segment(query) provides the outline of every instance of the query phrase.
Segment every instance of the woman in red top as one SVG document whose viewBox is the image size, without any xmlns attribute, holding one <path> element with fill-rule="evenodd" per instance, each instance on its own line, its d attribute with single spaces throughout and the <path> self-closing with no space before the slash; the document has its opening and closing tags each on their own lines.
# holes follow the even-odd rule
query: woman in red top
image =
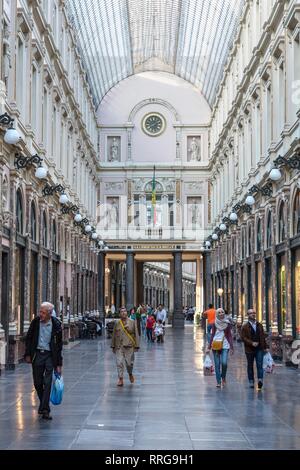
<svg viewBox="0 0 300 470">
<path fill-rule="evenodd" d="M 148 341 L 154 342 L 153 341 L 153 334 L 152 336 L 154 326 L 155 324 L 155 319 L 153 315 L 152 314 L 148 314 L 146 322 L 146 332 Z"/>
</svg>

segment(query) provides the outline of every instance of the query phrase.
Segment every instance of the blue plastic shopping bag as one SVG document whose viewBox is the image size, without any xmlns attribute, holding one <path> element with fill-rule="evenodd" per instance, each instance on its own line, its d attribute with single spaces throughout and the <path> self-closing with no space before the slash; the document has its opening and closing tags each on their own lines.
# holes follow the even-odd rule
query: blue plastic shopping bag
<svg viewBox="0 0 300 470">
<path fill-rule="evenodd" d="M 50 400 L 53 405 L 57 405 L 61 404 L 63 396 L 64 389 L 64 385 L 63 378 L 59 373 L 54 372 L 53 377 L 52 387 L 50 396 Z"/>
</svg>

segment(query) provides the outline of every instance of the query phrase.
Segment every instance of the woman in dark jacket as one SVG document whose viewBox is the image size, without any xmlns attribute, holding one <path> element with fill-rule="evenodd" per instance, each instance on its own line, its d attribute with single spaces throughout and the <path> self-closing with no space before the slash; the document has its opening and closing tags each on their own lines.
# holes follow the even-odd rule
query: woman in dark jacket
<svg viewBox="0 0 300 470">
<path fill-rule="evenodd" d="M 226 382 L 226 375 L 227 369 L 228 355 L 229 349 L 233 355 L 233 343 L 231 331 L 231 327 L 230 320 L 226 318 L 224 310 L 221 308 L 219 308 L 216 313 L 216 319 L 211 331 L 211 337 L 208 350 L 213 350 L 215 367 L 216 378 L 217 382 L 217 387 L 225 386 Z"/>
</svg>

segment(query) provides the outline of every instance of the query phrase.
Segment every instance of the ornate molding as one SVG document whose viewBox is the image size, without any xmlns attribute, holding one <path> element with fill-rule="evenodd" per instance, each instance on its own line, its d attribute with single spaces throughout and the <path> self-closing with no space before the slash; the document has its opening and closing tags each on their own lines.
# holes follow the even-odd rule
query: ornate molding
<svg viewBox="0 0 300 470">
<path fill-rule="evenodd" d="M 142 101 L 137 104 L 131 111 L 129 115 L 128 121 L 133 123 L 133 120 L 138 111 L 144 107 L 148 105 L 153 104 L 160 105 L 166 107 L 174 116 L 176 121 L 181 123 L 181 119 L 180 116 L 172 105 L 166 101 L 158 98 L 150 98 Z"/>
</svg>

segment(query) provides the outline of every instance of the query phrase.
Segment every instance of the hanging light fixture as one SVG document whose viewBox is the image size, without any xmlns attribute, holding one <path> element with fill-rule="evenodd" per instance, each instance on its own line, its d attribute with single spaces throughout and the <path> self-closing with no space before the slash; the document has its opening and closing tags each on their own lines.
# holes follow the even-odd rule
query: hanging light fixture
<svg viewBox="0 0 300 470">
<path fill-rule="evenodd" d="M 215 232 L 214 234 L 213 232 L 212 239 L 216 241 L 217 239 L 218 241 L 218 236 Z"/>
<path fill-rule="evenodd" d="M 281 172 L 278 168 L 274 168 L 270 171 L 269 178 L 273 181 L 278 181 L 280 180 L 282 176 Z"/>
<path fill-rule="evenodd" d="M 92 229 L 91 225 L 87 224 L 89 225 L 86 225 L 84 229 L 86 233 L 90 233 L 92 230 Z"/>
<path fill-rule="evenodd" d="M 238 215 L 234 212 L 232 212 L 229 217 L 230 221 L 235 222 L 238 220 Z"/>
<path fill-rule="evenodd" d="M 93 232 L 92 235 L 92 239 L 95 240 L 99 237 L 98 236 L 96 232 Z"/>
<path fill-rule="evenodd" d="M 80 213 L 77 213 L 74 218 L 74 221 L 78 223 L 80 223 L 82 221 L 82 217 Z"/>
<path fill-rule="evenodd" d="M 205 244 L 208 249 L 209 247 L 210 249 L 211 245 L 210 241 L 206 241 Z"/>
<path fill-rule="evenodd" d="M 0 124 L 4 126 L 9 126 L 5 133 L 4 138 L 4 142 L 8 144 L 13 145 L 17 144 L 21 138 L 19 134 L 13 126 L 14 119 L 10 117 L 7 113 L 3 113 L 5 114 L 0 115 Z"/>
<path fill-rule="evenodd" d="M 221 223 L 219 227 L 221 231 L 226 231 L 227 228 L 225 224 L 223 222 L 222 225 Z"/>
<path fill-rule="evenodd" d="M 69 200 L 68 196 L 64 193 L 60 195 L 59 202 L 64 205 L 65 203 L 66 205 L 69 201 Z"/>
<path fill-rule="evenodd" d="M 245 201 L 245 203 L 249 206 L 253 206 L 255 204 L 255 200 L 253 196 L 252 195 L 248 195 Z"/>
<path fill-rule="evenodd" d="M 43 179 L 46 178 L 47 174 L 48 173 L 46 168 L 45 168 L 41 165 L 36 169 L 35 173 L 35 177 L 39 179 Z"/>
</svg>

